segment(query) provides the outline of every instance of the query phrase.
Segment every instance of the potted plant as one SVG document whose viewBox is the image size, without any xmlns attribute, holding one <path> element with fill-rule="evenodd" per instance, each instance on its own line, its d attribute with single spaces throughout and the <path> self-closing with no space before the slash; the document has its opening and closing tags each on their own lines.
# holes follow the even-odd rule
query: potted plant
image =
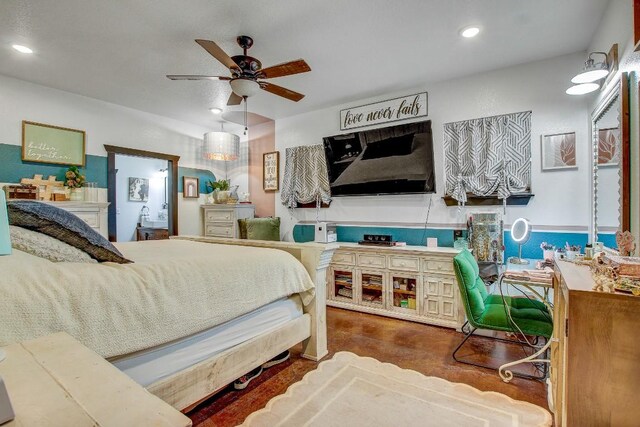
<svg viewBox="0 0 640 427">
<path fill-rule="evenodd" d="M 543 259 L 546 260 L 553 261 L 554 259 L 554 253 L 555 247 L 552 245 L 546 242 L 542 242 L 540 246 L 540 247 L 543 251 Z"/>
<path fill-rule="evenodd" d="M 76 201 L 80 201 L 84 200 L 82 189 L 84 185 L 86 180 L 85 176 L 81 174 L 79 168 L 76 166 L 70 166 L 65 174 L 65 181 L 64 185 L 69 189 L 69 200 Z"/>
<path fill-rule="evenodd" d="M 230 180 L 226 179 L 217 181 L 209 180 L 207 183 L 207 187 L 212 189 L 215 203 L 219 203 L 223 204 L 226 203 L 229 197 Z"/>
</svg>

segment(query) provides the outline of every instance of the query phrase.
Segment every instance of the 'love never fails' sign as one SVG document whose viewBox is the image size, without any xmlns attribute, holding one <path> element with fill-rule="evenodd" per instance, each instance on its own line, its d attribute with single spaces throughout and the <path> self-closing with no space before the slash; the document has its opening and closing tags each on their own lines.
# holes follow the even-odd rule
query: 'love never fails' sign
<svg viewBox="0 0 640 427">
<path fill-rule="evenodd" d="M 340 115 L 340 130 L 346 130 L 373 125 L 420 117 L 426 117 L 428 113 L 427 106 L 427 92 L 396 98 L 375 103 L 341 110 Z"/>
</svg>

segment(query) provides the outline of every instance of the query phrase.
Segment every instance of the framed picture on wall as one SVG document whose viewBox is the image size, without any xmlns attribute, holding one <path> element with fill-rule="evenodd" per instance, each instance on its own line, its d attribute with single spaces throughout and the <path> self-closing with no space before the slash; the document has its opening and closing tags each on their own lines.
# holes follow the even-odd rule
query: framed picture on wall
<svg viewBox="0 0 640 427">
<path fill-rule="evenodd" d="M 620 146 L 620 137 L 619 128 L 608 128 L 606 129 L 599 129 L 598 150 L 598 167 L 618 166 L 619 162 Z"/>
<path fill-rule="evenodd" d="M 199 178 L 195 177 L 189 177 L 183 176 L 183 198 L 199 198 Z"/>
<path fill-rule="evenodd" d="M 81 130 L 72 129 L 27 121 L 22 121 L 22 161 L 42 163 L 66 165 L 85 166 L 85 132 Z"/>
<path fill-rule="evenodd" d="M 263 154 L 263 187 L 264 191 L 279 191 L 279 154 L 278 150 L 273 152 L 268 152 Z"/>
<path fill-rule="evenodd" d="M 574 131 L 569 133 L 543 135 L 541 139 L 541 162 L 543 171 L 570 169 L 577 169 L 576 154 L 576 135 Z"/>
<path fill-rule="evenodd" d="M 128 200 L 138 202 L 147 202 L 149 194 L 149 178 L 143 178 L 129 177 L 129 196 Z"/>
</svg>

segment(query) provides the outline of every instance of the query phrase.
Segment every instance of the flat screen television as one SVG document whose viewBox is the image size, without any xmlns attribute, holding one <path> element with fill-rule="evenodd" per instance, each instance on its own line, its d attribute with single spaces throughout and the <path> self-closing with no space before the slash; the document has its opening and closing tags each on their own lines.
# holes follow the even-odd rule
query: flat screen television
<svg viewBox="0 0 640 427">
<path fill-rule="evenodd" d="M 332 196 L 375 195 L 387 194 L 432 193 L 436 192 L 435 183 L 433 143 L 430 120 L 414 123 L 327 137 L 323 139 Z"/>
</svg>

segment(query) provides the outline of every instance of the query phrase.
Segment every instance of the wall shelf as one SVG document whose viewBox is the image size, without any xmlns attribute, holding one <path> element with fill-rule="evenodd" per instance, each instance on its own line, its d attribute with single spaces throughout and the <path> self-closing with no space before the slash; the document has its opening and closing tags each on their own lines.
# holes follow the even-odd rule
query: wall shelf
<svg viewBox="0 0 640 427">
<path fill-rule="evenodd" d="M 503 201 L 496 196 L 479 196 L 468 194 L 465 206 L 499 206 L 503 204 Z M 507 205 L 512 206 L 526 206 L 534 195 L 531 193 L 523 193 L 521 194 L 516 194 L 512 195 L 507 198 Z M 447 206 L 458 206 L 458 201 L 450 196 L 444 196 L 442 198 Z"/>
</svg>

